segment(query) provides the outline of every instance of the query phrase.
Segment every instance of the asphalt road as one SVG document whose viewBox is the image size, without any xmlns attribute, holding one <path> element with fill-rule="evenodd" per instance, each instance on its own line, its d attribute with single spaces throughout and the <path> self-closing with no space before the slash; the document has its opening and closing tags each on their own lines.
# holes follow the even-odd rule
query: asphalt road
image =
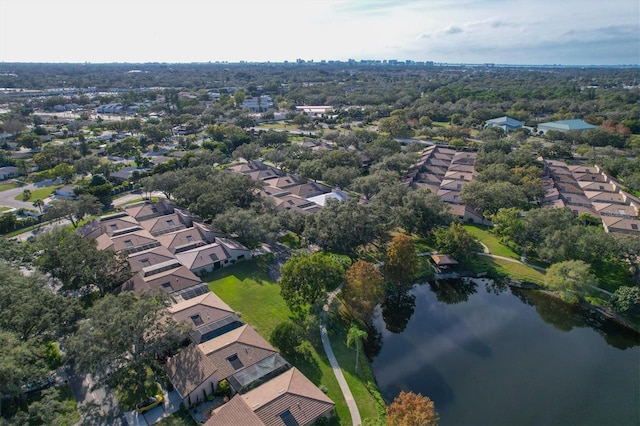
<svg viewBox="0 0 640 426">
<path fill-rule="evenodd" d="M 24 189 L 34 190 L 39 188 L 33 184 L 29 184 L 24 186 L 10 189 L 0 192 L 0 206 L 8 207 L 17 209 L 24 208 L 30 209 L 34 209 L 32 202 L 24 202 L 19 200 L 15 200 L 15 197 L 23 193 Z"/>
</svg>

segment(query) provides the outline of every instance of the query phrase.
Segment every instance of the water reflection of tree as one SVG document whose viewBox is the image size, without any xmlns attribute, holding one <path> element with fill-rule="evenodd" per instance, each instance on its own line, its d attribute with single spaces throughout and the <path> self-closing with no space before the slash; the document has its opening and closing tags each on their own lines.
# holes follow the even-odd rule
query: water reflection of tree
<svg viewBox="0 0 640 426">
<path fill-rule="evenodd" d="M 400 333 L 404 331 L 408 323 L 414 312 L 416 300 L 415 296 L 407 291 L 396 287 L 387 293 L 386 298 L 382 306 L 382 314 L 387 330 L 393 333 Z"/>
<path fill-rule="evenodd" d="M 542 320 L 552 325 L 559 330 L 567 332 L 576 327 L 580 328 L 589 327 L 601 335 L 610 346 L 623 350 L 640 345 L 640 335 L 632 330 L 617 324 L 613 321 L 575 305 L 569 304 L 561 300 L 538 291 L 514 290 L 513 294 L 525 303 L 534 307 Z"/>
<path fill-rule="evenodd" d="M 367 332 L 367 338 L 364 342 L 364 350 L 365 354 L 370 362 L 379 354 L 381 350 L 383 345 L 382 334 L 375 326 L 370 324 L 365 331 Z"/>
<path fill-rule="evenodd" d="M 435 295 L 438 301 L 448 304 L 455 304 L 468 301 L 470 295 L 477 293 L 477 284 L 471 280 L 453 279 L 448 280 L 437 280 L 429 283 L 431 289 Z"/>
</svg>

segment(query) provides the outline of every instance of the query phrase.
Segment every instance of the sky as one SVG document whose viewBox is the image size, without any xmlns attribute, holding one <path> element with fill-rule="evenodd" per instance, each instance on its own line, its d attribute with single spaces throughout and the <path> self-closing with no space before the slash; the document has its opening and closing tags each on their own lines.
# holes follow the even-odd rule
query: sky
<svg viewBox="0 0 640 426">
<path fill-rule="evenodd" d="M 309 60 L 387 59 L 444 62 L 549 65 L 640 65 L 640 0 L 107 0 L 0 0 L 0 62 L 144 63 L 149 62 L 175 63 L 221 61 L 275 62 Z"/>
</svg>

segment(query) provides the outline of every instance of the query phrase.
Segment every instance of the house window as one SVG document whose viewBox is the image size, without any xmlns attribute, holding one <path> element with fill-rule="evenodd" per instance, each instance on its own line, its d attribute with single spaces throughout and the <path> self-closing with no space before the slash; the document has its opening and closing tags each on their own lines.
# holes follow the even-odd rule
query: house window
<svg viewBox="0 0 640 426">
<path fill-rule="evenodd" d="M 169 292 L 172 291 L 173 291 L 173 289 L 170 283 L 168 282 L 164 283 L 161 286 L 164 290 Z"/>
<path fill-rule="evenodd" d="M 154 213 L 157 213 L 158 211 L 156 207 L 151 207 L 151 211 Z"/>
<path fill-rule="evenodd" d="M 191 235 L 187 235 L 186 238 L 187 241 L 189 242 L 193 242 L 193 237 Z"/>
<path fill-rule="evenodd" d="M 462 185 L 461 184 L 457 184 L 457 189 L 461 189 Z"/>
<path fill-rule="evenodd" d="M 227 358 L 227 359 L 231 364 L 235 370 L 237 370 L 243 367 L 243 363 L 239 359 L 237 355 L 238 354 L 234 354 Z"/>
<path fill-rule="evenodd" d="M 148 258 L 147 258 L 140 260 L 140 261 L 143 267 L 145 267 L 150 266 L 150 262 Z"/>
<path fill-rule="evenodd" d="M 286 410 L 286 411 L 280 414 L 279 416 L 285 425 L 286 426 L 299 426 L 299 424 L 295 419 L 289 410 Z"/>
<path fill-rule="evenodd" d="M 117 228 L 117 224 L 111 224 L 110 227 L 112 230 L 116 230 Z"/>
<path fill-rule="evenodd" d="M 636 224 L 631 224 L 631 228 L 634 230 L 638 230 L 638 225 Z"/>
<path fill-rule="evenodd" d="M 167 220 L 167 225 L 172 226 L 174 226 L 174 221 L 170 219 L 171 220 Z"/>
<path fill-rule="evenodd" d="M 203 324 L 203 321 L 199 314 L 197 314 L 190 317 L 190 318 L 193 322 L 195 326 L 198 326 Z"/>
<path fill-rule="evenodd" d="M 604 186 L 601 185 L 599 186 L 600 190 L 604 191 Z"/>
<path fill-rule="evenodd" d="M 127 240 L 125 241 L 124 242 L 125 246 L 128 247 L 133 247 L 133 244 L 131 240 Z"/>
</svg>

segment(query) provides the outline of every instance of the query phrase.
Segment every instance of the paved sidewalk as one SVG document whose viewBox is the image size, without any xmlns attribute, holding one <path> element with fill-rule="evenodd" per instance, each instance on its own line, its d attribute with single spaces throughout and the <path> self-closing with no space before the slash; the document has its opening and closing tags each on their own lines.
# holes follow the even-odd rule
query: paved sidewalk
<svg viewBox="0 0 640 426">
<path fill-rule="evenodd" d="M 342 371 L 332 350 L 325 325 L 323 323 L 320 327 L 321 337 L 324 349 L 329 360 L 335 376 L 339 384 L 349 409 L 352 419 L 353 426 L 357 426 L 361 425 L 361 417 L 357 405 L 345 379 Z"/>
<path fill-rule="evenodd" d="M 360 426 L 362 422 L 360 414 L 357 405 L 332 349 L 326 328 L 326 319 L 328 310 L 331 303 L 341 289 L 342 288 L 342 284 L 337 288 L 328 294 L 327 301 L 323 307 L 322 318 L 322 323 L 320 327 L 321 338 L 326 355 L 330 362 L 332 368 L 348 406 L 352 419 L 353 426 Z"/>
</svg>

